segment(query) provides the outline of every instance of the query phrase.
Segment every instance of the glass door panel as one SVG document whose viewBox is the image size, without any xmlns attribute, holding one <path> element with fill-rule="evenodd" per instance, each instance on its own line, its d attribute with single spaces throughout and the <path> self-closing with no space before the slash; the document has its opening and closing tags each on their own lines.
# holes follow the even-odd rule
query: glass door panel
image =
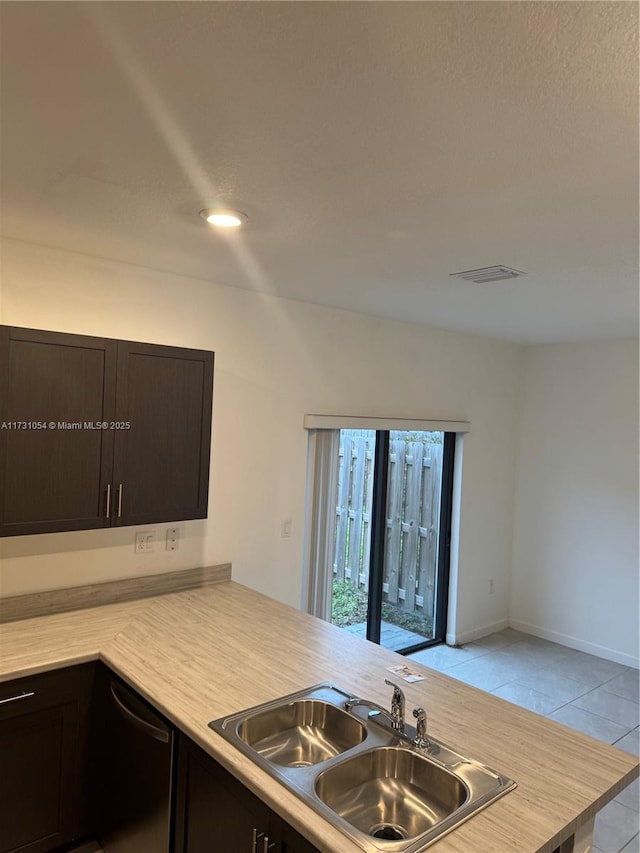
<svg viewBox="0 0 640 853">
<path fill-rule="evenodd" d="M 383 581 L 382 593 L 380 641 L 383 646 L 395 650 L 403 649 L 435 639 L 436 589 L 437 584 L 444 433 L 391 431 L 389 437 Z"/>
<path fill-rule="evenodd" d="M 453 434 L 438 432 L 342 430 L 340 436 L 337 482 L 337 496 L 333 546 L 331 622 L 395 651 L 405 651 L 443 640 L 448 576 L 448 551 L 451 513 L 450 486 L 453 467 Z"/>
</svg>

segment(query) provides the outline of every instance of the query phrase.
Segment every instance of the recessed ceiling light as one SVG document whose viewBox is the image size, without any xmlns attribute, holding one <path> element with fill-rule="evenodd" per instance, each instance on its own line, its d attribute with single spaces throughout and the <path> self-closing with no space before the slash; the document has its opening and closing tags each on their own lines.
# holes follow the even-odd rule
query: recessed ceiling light
<svg viewBox="0 0 640 853">
<path fill-rule="evenodd" d="M 245 214 L 231 209 L 215 208 L 205 209 L 200 211 L 200 216 L 210 224 L 217 227 L 224 228 L 237 228 L 244 224 L 248 218 Z"/>
</svg>

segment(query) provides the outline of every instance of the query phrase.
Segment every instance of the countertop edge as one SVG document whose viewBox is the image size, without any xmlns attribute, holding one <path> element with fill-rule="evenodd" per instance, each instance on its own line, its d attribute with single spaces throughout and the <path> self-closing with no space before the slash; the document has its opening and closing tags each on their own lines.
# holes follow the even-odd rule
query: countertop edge
<svg viewBox="0 0 640 853">
<path fill-rule="evenodd" d="M 51 655 L 28 661 L 16 655 L 9 667 L 0 666 L 0 681 L 7 681 L 96 660 L 101 660 L 150 701 L 188 737 L 319 849 L 335 853 L 339 850 L 354 851 L 362 849 L 315 813 L 313 822 L 304 822 L 312 810 L 282 786 L 274 784 L 274 780 L 260 768 L 208 729 L 208 720 L 202 719 L 201 732 L 189 722 L 188 718 L 180 716 L 179 710 L 159 700 L 157 694 L 151 695 L 138 680 L 133 669 L 129 670 L 118 661 L 117 648 L 114 656 L 109 648 L 127 631 L 143 619 L 154 621 L 159 618 L 157 604 L 165 600 L 169 607 L 173 601 L 185 600 L 186 592 L 174 594 L 165 593 L 129 602 L 102 605 L 96 609 L 33 618 L 0 626 L 9 631 L 15 626 L 27 629 L 29 624 L 41 626 L 55 622 L 60 628 L 67 619 L 82 618 L 82 613 L 104 617 L 106 623 L 100 630 L 98 638 L 80 650 L 58 651 L 57 656 Z M 582 822 L 589 819 L 639 775 L 640 766 L 637 762 L 632 768 L 603 794 L 585 805 L 581 813 L 568 821 L 563 828 L 538 849 L 535 853 L 550 853 L 563 841 L 570 837 Z M 217 581 L 225 588 L 237 587 L 256 596 L 262 595 L 231 581 Z M 194 588 L 191 592 L 191 597 L 200 591 Z M 316 820 L 322 824 L 316 828 Z M 378 849 L 372 846 L 372 853 Z"/>
</svg>

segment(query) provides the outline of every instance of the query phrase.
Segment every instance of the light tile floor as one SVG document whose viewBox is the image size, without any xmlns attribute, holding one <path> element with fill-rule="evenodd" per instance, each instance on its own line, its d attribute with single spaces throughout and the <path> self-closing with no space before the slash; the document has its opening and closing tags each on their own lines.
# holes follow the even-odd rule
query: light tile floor
<svg viewBox="0 0 640 853">
<path fill-rule="evenodd" d="M 639 674 L 637 670 L 510 629 L 506 629 L 460 647 L 437 646 L 410 654 L 408 657 L 525 708 L 558 721 L 633 754 L 639 755 L 640 691 Z M 596 816 L 593 853 L 640 853 L 640 789 L 637 779 Z"/>
</svg>

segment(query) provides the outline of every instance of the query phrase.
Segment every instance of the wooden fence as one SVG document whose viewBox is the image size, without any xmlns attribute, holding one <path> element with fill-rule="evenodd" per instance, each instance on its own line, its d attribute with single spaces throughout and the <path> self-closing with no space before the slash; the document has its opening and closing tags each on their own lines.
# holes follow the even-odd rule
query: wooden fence
<svg viewBox="0 0 640 853">
<path fill-rule="evenodd" d="M 443 444 L 432 442 L 430 433 L 390 433 L 386 523 L 385 564 L 383 583 L 384 599 L 406 611 L 417 611 L 427 615 L 433 615 L 435 592 Z M 338 483 L 338 500 L 336 511 L 335 548 L 333 571 L 335 581 L 349 580 L 356 588 L 368 589 L 375 432 L 363 430 L 342 430 L 340 440 Z"/>
</svg>

